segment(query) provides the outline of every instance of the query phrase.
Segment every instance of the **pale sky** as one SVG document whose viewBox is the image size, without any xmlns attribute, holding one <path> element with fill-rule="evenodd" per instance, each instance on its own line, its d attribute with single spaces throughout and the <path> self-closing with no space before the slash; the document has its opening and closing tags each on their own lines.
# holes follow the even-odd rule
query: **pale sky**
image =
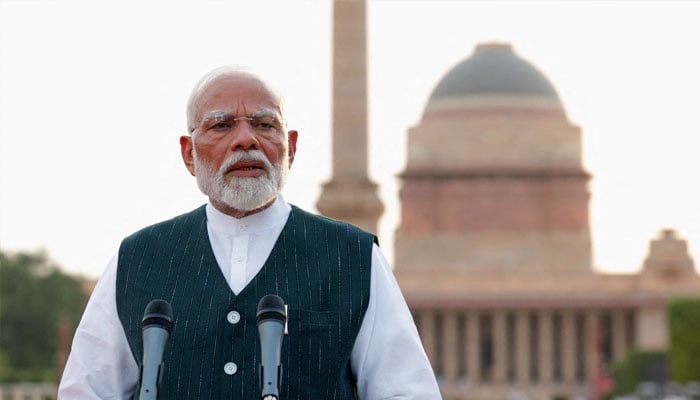
<svg viewBox="0 0 700 400">
<path fill-rule="evenodd" d="M 181 162 L 178 137 L 185 132 L 185 104 L 192 86 L 206 71 L 224 64 L 241 64 L 268 78 L 286 96 L 289 126 L 300 131 L 297 156 L 284 195 L 288 201 L 314 211 L 321 184 L 330 178 L 331 116 L 331 0 L 172 1 L 160 0 L 118 1 L 0 0 L 0 248 L 5 251 L 45 249 L 51 258 L 68 271 L 97 278 L 125 236 L 149 224 L 189 211 L 206 200 Z M 406 129 L 418 123 L 432 89 L 449 69 L 471 55 L 478 42 L 494 41 L 511 43 L 516 53 L 540 69 L 557 89 L 571 122 L 583 128 L 584 166 L 591 174 L 591 221 L 595 269 L 610 271 L 637 271 L 647 254 L 648 242 L 663 228 L 672 227 L 687 241 L 698 265 L 700 258 L 700 158 L 697 154 L 700 134 L 700 1 L 542 1 L 502 1 L 368 0 L 370 170 L 387 208 L 379 234 L 390 260 L 393 254 L 393 232 L 398 224 L 397 175 L 405 166 Z"/>
</svg>

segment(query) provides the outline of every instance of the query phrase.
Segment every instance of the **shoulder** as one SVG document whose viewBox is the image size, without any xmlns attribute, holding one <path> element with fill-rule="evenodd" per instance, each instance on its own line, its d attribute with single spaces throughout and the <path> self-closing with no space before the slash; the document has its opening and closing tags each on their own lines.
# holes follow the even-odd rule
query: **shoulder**
<svg viewBox="0 0 700 400">
<path fill-rule="evenodd" d="M 186 226 L 190 226 L 193 224 L 204 224 L 206 220 L 205 204 L 193 210 L 177 216 L 145 227 L 133 233 L 125 238 L 122 243 L 122 246 L 138 240 L 147 240 L 150 238 L 158 238 L 165 234 L 170 235 L 173 231 L 182 229 Z"/>
<path fill-rule="evenodd" d="M 378 240 L 376 235 L 348 222 L 338 220 L 304 210 L 294 205 L 291 205 L 290 222 L 301 221 L 308 221 L 316 225 L 324 227 L 327 230 L 348 232 L 347 233 L 353 236 L 359 236 L 378 244 Z"/>
</svg>

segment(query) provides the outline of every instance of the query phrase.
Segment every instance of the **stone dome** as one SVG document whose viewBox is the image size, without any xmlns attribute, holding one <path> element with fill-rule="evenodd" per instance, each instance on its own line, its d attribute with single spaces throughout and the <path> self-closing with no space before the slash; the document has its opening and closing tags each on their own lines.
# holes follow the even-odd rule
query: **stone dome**
<svg viewBox="0 0 700 400">
<path fill-rule="evenodd" d="M 511 45 L 503 43 L 485 43 L 477 46 L 473 55 L 453 67 L 442 79 L 435 88 L 429 98 L 429 104 L 443 99 L 470 98 L 483 98 L 487 96 L 539 98 L 552 101 L 561 106 L 558 94 L 547 78 L 534 66 L 514 53 Z"/>
<path fill-rule="evenodd" d="M 483 174 L 485 170 L 520 174 L 524 171 L 541 171 L 579 174 L 582 170 L 580 128 L 570 123 L 556 90 L 546 77 L 530 63 L 517 56 L 509 44 L 489 43 L 477 46 L 473 54 L 452 68 L 436 86 L 418 124 L 409 129 L 408 138 L 406 172 L 418 174 L 464 174 Z"/>
</svg>

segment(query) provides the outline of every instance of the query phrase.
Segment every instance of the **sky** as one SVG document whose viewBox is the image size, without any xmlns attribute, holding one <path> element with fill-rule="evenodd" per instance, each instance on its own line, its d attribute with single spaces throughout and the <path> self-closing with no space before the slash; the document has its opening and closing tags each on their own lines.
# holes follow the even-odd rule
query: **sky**
<svg viewBox="0 0 700 400">
<path fill-rule="evenodd" d="M 185 212 L 207 201 L 181 162 L 178 137 L 185 133 L 185 104 L 191 88 L 204 73 L 223 64 L 243 65 L 266 78 L 286 96 L 288 124 L 300 132 L 297 153 L 284 194 L 288 201 L 313 211 L 322 185 L 331 176 L 332 8 L 331 0 L 123 0 L 0 0 L 0 249 L 9 252 L 43 250 L 66 271 L 92 278 L 99 276 L 125 236 L 145 226 Z M 570 121 L 582 129 L 584 168 L 592 174 L 590 206 L 594 269 L 609 272 L 637 272 L 647 255 L 649 242 L 661 229 L 672 228 L 688 243 L 690 253 L 700 264 L 700 156 L 700 99 L 700 1 L 511 1 L 368 0 L 369 169 L 386 207 L 379 234 L 390 261 L 393 256 L 393 233 L 399 223 L 398 174 L 405 168 L 406 131 L 419 122 L 431 90 L 451 67 L 469 57 L 480 42 L 505 42 L 548 77 L 561 98 Z"/>
</svg>

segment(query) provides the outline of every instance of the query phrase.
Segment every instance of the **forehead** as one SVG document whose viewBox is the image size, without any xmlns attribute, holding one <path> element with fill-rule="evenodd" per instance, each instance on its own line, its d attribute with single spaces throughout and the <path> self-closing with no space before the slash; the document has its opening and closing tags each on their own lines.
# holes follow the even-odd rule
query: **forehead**
<svg viewBox="0 0 700 400">
<path fill-rule="evenodd" d="M 213 110 L 224 110 L 236 115 L 247 115 L 262 108 L 274 110 L 281 114 L 279 99 L 269 90 L 265 84 L 256 78 L 245 76 L 222 76 L 209 83 L 202 91 L 195 101 L 196 116 L 199 118 L 204 114 Z"/>
</svg>

